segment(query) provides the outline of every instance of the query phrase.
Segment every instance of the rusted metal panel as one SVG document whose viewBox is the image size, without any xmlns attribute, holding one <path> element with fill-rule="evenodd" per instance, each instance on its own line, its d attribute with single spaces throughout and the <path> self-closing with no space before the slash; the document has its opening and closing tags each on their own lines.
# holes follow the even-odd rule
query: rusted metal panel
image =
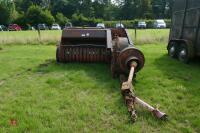
<svg viewBox="0 0 200 133">
<path fill-rule="evenodd" d="M 62 38 L 106 38 L 107 34 L 106 35 L 106 30 L 98 29 L 65 29 L 64 31 L 63 29 Z"/>
<path fill-rule="evenodd" d="M 137 61 L 139 65 L 138 66 L 136 70 L 136 72 L 140 70 L 144 65 L 144 57 L 142 53 L 134 47 L 133 43 L 126 29 L 118 28 L 113 29 L 79 28 L 68 28 L 70 29 L 65 29 L 62 34 L 61 42 L 59 46 L 62 52 L 58 54 L 58 58 L 60 58 L 60 61 L 65 62 L 100 62 L 111 63 L 112 61 L 112 66 L 114 71 L 111 73 L 119 73 L 117 74 L 124 73 L 128 74 L 128 70 L 126 65 L 127 61 L 132 60 L 133 60 Z"/>
</svg>

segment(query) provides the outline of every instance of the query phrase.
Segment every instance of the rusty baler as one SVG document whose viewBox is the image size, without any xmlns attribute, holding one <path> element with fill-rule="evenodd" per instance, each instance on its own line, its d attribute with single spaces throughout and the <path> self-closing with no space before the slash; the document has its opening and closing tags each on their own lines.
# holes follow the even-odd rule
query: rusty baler
<svg viewBox="0 0 200 133">
<path fill-rule="evenodd" d="M 65 63 L 70 62 L 82 62 L 93 63 L 97 62 L 110 63 L 111 65 L 111 71 L 113 78 L 119 76 L 121 83 L 122 87 L 121 88 L 121 92 L 125 100 L 126 105 L 128 106 L 128 110 L 130 114 L 133 121 L 135 121 L 137 116 L 135 110 L 134 105 L 137 104 L 145 108 L 154 114 L 157 118 L 162 119 L 166 119 L 166 114 L 154 108 L 137 97 L 135 95 L 133 91 L 132 80 L 135 74 L 143 68 L 145 60 L 143 53 L 141 51 L 134 47 L 133 43 L 126 29 L 122 28 L 105 29 L 95 28 L 70 28 L 63 30 L 61 41 L 57 46 L 56 57 L 57 62 Z"/>
</svg>

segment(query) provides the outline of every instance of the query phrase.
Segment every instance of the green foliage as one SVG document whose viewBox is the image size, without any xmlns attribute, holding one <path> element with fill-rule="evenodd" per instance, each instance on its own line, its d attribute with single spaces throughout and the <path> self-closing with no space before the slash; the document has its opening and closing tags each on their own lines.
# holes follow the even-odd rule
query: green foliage
<svg viewBox="0 0 200 133">
<path fill-rule="evenodd" d="M 8 1 L 9 0 L 5 1 L 0 1 L 0 24 L 8 24 L 17 17 L 17 12 L 16 12 L 14 3 L 12 1 Z"/>
<path fill-rule="evenodd" d="M 44 10 L 40 7 L 35 5 L 33 5 L 30 7 L 29 8 L 26 15 L 27 23 L 32 25 L 36 25 L 40 23 L 45 23 L 49 25 L 50 25 L 55 21 L 53 16 L 51 15 L 50 11 L 46 10 Z"/>
<path fill-rule="evenodd" d="M 71 23 L 72 21 L 73 25 L 78 26 L 94 26 L 98 23 L 104 21 L 102 19 L 88 18 L 87 19 L 84 15 L 83 17 L 83 14 L 73 14 L 72 16 Z"/>
<path fill-rule="evenodd" d="M 43 10 L 42 16 L 44 23 L 46 23 L 48 25 L 52 25 L 53 22 L 54 24 L 55 20 L 50 11 L 49 10 L 45 10 L 44 12 Z"/>
<path fill-rule="evenodd" d="M 23 12 L 20 14 L 18 14 L 17 18 L 12 22 L 18 24 L 21 26 L 26 26 L 27 25 L 26 22 L 26 17 Z"/>
<path fill-rule="evenodd" d="M 95 26 L 97 22 L 102 22 L 103 20 L 110 21 L 105 23 L 109 27 L 117 22 L 113 20 L 127 20 L 123 22 L 127 28 L 133 28 L 135 23 L 139 19 L 143 19 L 147 20 L 149 29 L 152 27 L 152 19 L 159 18 L 170 18 L 173 4 L 173 0 L 122 0 L 118 1 L 118 0 L 114 1 L 115 3 L 111 2 L 111 0 L 82 0 L 84 1 L 76 0 L 18 0 L 14 1 L 10 0 L 0 0 L 0 24 L 5 24 L 16 23 L 22 26 L 31 25 L 36 25 L 39 23 L 45 23 L 50 25 L 54 22 L 56 22 L 63 26 L 67 22 L 71 21 L 75 26 Z M 167 24 L 170 26 L 170 23 Z"/>
<path fill-rule="evenodd" d="M 69 22 L 69 19 L 66 17 L 61 13 L 57 13 L 55 17 L 55 19 L 58 24 L 63 26 L 64 25 L 68 22 Z"/>
<path fill-rule="evenodd" d="M 89 18 L 87 18 L 81 14 L 74 14 L 73 13 L 72 18 L 71 20 L 74 25 L 79 26 L 87 25 L 88 19 Z"/>
</svg>

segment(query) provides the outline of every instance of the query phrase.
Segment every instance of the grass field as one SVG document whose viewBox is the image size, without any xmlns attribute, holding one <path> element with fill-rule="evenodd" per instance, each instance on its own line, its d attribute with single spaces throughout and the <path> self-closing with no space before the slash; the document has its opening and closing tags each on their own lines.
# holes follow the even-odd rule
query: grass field
<svg viewBox="0 0 200 133">
<path fill-rule="evenodd" d="M 0 44 L 13 44 L 11 43 L 20 44 L 34 44 L 43 43 L 48 44 L 57 43 L 58 40 L 59 42 L 61 35 L 61 31 L 41 31 L 41 36 L 40 38 L 37 31 L 18 31 L 16 32 L 0 32 Z M 133 40 L 138 44 L 144 44 L 163 43 L 167 43 L 169 34 L 169 29 L 150 29 L 146 30 L 137 30 L 137 37 L 135 41 L 135 31 L 133 30 L 129 30 L 129 32 Z"/>
<path fill-rule="evenodd" d="M 135 37 L 135 30 L 129 30 L 129 33 L 132 38 L 136 44 L 160 44 L 162 43 L 167 44 L 169 37 L 169 31 L 171 30 L 167 29 L 149 29 L 145 30 L 141 29 L 143 30 L 137 30 L 136 33 L 136 40 Z"/>
<path fill-rule="evenodd" d="M 0 44 L 0 132 L 53 132 L 109 132 L 137 132 L 160 132 L 177 133 L 200 132 L 200 107 L 199 103 L 200 99 L 200 85 L 199 81 L 200 77 L 199 60 L 194 61 L 188 65 L 179 62 L 168 57 L 165 44 L 136 45 L 142 50 L 146 58 L 145 68 L 137 75 L 135 86 L 136 94 L 147 102 L 155 106 L 159 104 L 161 110 L 165 112 L 169 115 L 169 120 L 165 122 L 155 119 L 152 115 L 141 108 L 137 107 L 138 113 L 138 119 L 136 123 L 131 123 L 129 115 L 120 92 L 120 88 L 119 79 L 111 79 L 110 69 L 109 65 L 103 64 L 81 64 L 77 63 L 59 64 L 55 63 L 55 45 L 22 45 L 18 43 L 11 45 Z M 150 36 L 152 31 L 139 31 L 146 36 Z M 13 33 L 16 36 L 20 36 L 21 32 L 17 35 Z M 31 35 L 27 34 L 24 39 Z M 26 41 L 21 43 L 25 44 Z"/>
</svg>

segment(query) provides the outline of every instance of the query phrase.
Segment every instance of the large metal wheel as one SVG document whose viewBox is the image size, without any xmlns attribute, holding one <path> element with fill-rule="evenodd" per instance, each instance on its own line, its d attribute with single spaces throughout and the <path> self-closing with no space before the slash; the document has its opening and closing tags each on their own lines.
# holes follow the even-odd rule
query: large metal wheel
<svg viewBox="0 0 200 133">
<path fill-rule="evenodd" d="M 118 59 L 118 61 L 121 71 L 126 72 L 124 73 L 129 73 L 130 69 L 129 63 L 132 61 L 136 61 L 137 63 L 136 71 L 134 72 L 137 72 L 141 70 L 143 68 L 145 60 L 143 53 L 139 50 L 133 47 L 128 47 L 126 48 L 120 52 Z"/>
<path fill-rule="evenodd" d="M 60 49 L 61 48 L 57 47 L 56 52 L 56 60 L 58 64 L 60 61 L 60 55 L 59 57 L 60 53 Z"/>
<path fill-rule="evenodd" d="M 168 55 L 173 58 L 176 58 L 177 56 L 178 51 L 178 47 L 176 43 L 175 42 L 171 42 L 169 45 L 168 51 Z"/>
<path fill-rule="evenodd" d="M 178 56 L 179 61 L 183 62 L 184 63 L 188 63 L 190 58 L 189 55 L 187 45 L 186 46 L 183 42 L 183 44 L 181 44 L 179 49 Z"/>
</svg>

